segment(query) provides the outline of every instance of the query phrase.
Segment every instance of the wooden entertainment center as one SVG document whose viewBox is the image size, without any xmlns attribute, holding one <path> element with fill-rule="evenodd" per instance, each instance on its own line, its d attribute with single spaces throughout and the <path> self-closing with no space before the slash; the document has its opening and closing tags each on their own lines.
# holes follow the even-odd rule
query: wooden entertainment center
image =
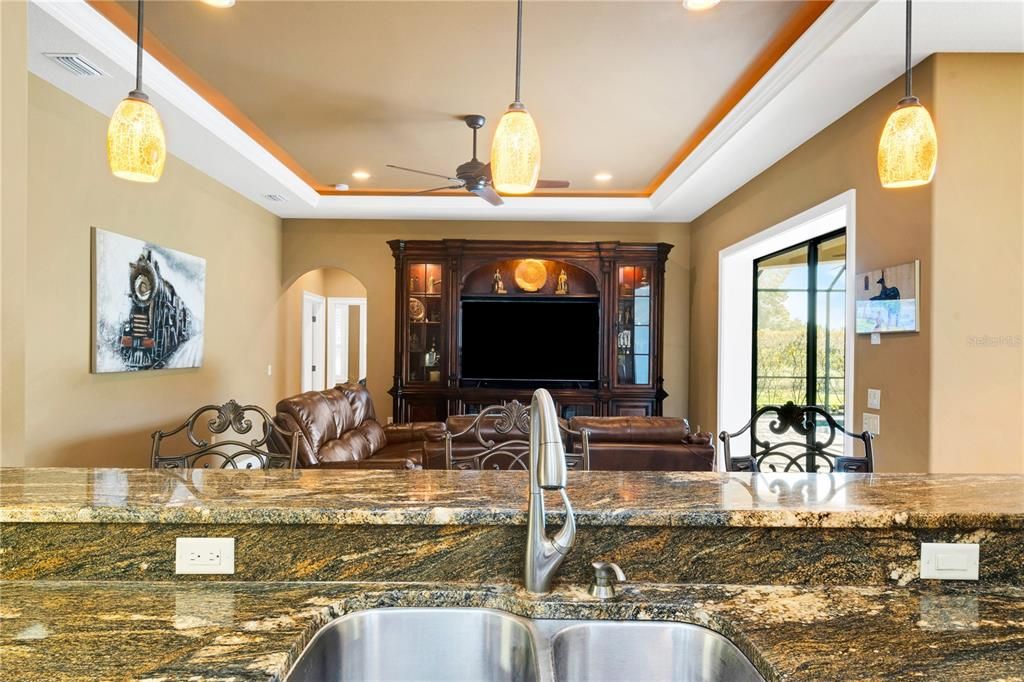
<svg viewBox="0 0 1024 682">
<path fill-rule="evenodd" d="M 663 243 L 488 241 L 456 240 L 390 240 L 396 268 L 395 370 L 392 389 L 396 422 L 442 420 L 453 414 L 474 414 L 485 406 L 515 399 L 528 403 L 535 388 L 548 387 L 563 417 L 586 415 L 660 416 L 664 398 L 662 362 L 665 261 L 673 245 Z M 568 380 L 525 376 L 497 378 L 469 378 L 463 375 L 463 303 L 472 302 L 478 307 L 509 300 L 592 305 L 597 312 L 597 351 L 592 376 Z M 574 329 L 540 329 L 526 325 L 522 329 L 494 328 L 495 350 L 515 344 L 525 353 L 545 353 L 545 344 L 557 344 Z M 472 348 L 475 359 L 488 349 Z M 543 307 L 550 315 L 551 305 Z"/>
</svg>

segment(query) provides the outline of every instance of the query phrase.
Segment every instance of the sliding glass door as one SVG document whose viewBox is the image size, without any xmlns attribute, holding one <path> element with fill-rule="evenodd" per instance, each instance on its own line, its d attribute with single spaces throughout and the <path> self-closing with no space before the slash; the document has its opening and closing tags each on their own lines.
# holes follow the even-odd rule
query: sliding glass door
<svg viewBox="0 0 1024 682">
<path fill-rule="evenodd" d="M 845 229 L 787 248 L 754 261 L 754 288 L 752 412 L 766 405 L 780 405 L 790 401 L 798 404 L 817 405 L 829 411 L 839 423 L 843 424 L 845 409 L 845 367 L 846 307 L 845 274 L 846 244 Z"/>
</svg>

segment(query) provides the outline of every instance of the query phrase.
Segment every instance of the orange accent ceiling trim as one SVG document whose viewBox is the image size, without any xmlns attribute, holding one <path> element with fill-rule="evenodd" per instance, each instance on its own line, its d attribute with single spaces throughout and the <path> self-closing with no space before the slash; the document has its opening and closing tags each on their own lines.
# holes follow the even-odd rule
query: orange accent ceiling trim
<svg viewBox="0 0 1024 682">
<path fill-rule="evenodd" d="M 703 120 L 699 126 L 649 184 L 645 190 L 645 195 L 650 196 L 732 110 L 825 11 L 832 4 L 833 0 L 805 0 L 805 2 L 776 33 L 767 45 Z"/>
<path fill-rule="evenodd" d="M 761 52 L 644 190 L 555 192 L 540 191 L 530 196 L 539 197 L 623 197 L 648 198 L 730 112 L 835 0 L 804 0 L 803 4 L 777 32 Z M 411 192 L 402 189 L 336 190 L 333 186 L 320 183 L 293 157 L 270 137 L 223 94 L 197 74 L 147 29 L 145 35 L 145 51 L 185 83 L 322 196 L 408 196 Z M 90 6 L 133 40 L 137 29 L 136 18 L 113 0 L 85 0 Z M 454 196 L 473 197 L 470 193 L 462 191 L 444 191 L 430 196 Z"/>
</svg>

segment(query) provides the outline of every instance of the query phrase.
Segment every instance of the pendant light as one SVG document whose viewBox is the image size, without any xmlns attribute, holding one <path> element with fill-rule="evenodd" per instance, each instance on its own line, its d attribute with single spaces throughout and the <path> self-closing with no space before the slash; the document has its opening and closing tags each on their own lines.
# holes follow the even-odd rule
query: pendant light
<svg viewBox="0 0 1024 682">
<path fill-rule="evenodd" d="M 499 193 L 515 195 L 528 194 L 536 188 L 540 172 L 541 152 L 539 136 L 534 120 L 520 100 L 520 80 L 521 72 L 523 0 L 518 0 L 517 15 L 516 71 L 515 82 L 515 99 L 498 123 L 493 139 L 490 160 L 493 186 Z"/>
<path fill-rule="evenodd" d="M 138 0 L 136 86 L 119 105 L 110 120 L 107 136 L 107 153 L 110 169 L 115 176 L 129 181 L 152 183 L 160 179 L 166 161 L 166 142 L 163 127 L 158 113 L 142 89 L 143 37 L 143 0 Z"/>
<path fill-rule="evenodd" d="M 877 161 L 879 178 L 884 188 L 904 188 L 929 184 L 934 176 L 937 159 L 937 135 L 929 112 L 912 93 L 911 42 L 911 0 L 906 1 L 906 40 L 905 95 L 887 121 L 883 130 L 879 144 Z"/>
</svg>

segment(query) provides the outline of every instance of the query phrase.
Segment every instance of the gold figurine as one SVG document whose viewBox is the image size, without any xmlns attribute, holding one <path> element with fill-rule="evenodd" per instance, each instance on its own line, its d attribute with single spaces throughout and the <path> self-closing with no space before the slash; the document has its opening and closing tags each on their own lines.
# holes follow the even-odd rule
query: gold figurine
<svg viewBox="0 0 1024 682">
<path fill-rule="evenodd" d="M 564 268 L 562 268 L 557 280 L 557 286 L 554 294 L 565 295 L 569 293 L 568 282 L 568 278 Z"/>
<path fill-rule="evenodd" d="M 505 294 L 507 293 L 500 273 L 500 269 L 496 268 L 493 279 L 493 285 L 492 289 L 494 294 Z"/>
</svg>

